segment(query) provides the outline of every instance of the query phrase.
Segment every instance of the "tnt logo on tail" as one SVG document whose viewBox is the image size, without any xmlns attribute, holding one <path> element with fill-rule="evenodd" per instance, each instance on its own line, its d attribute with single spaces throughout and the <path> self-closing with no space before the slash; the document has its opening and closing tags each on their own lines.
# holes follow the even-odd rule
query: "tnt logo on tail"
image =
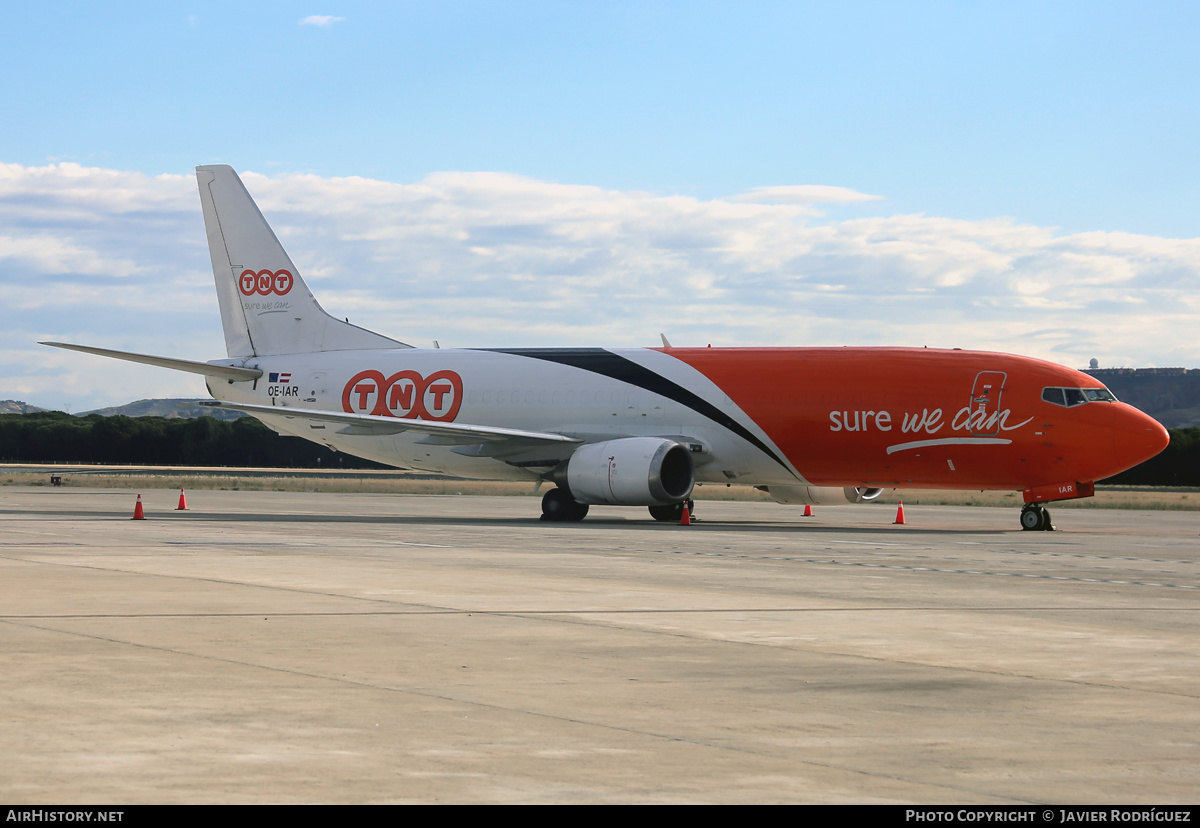
<svg viewBox="0 0 1200 828">
<path fill-rule="evenodd" d="M 280 296 L 286 295 L 291 289 L 294 283 L 294 277 L 289 271 L 285 270 L 274 271 L 266 270 L 255 271 L 247 269 L 242 272 L 238 280 L 239 288 L 242 294 L 249 297 L 255 295 L 267 296 L 272 294 Z"/>
</svg>

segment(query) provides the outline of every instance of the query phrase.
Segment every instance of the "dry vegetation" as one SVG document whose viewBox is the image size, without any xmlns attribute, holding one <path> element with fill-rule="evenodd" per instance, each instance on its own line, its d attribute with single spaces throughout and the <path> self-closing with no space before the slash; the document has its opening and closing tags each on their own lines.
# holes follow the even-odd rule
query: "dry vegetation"
<svg viewBox="0 0 1200 828">
<path fill-rule="evenodd" d="M 264 472 L 220 475 L 179 473 L 167 475 L 112 471 L 83 473 L 63 470 L 63 486 L 79 488 L 169 489 L 265 491 L 315 491 L 337 493 L 372 493 L 418 495 L 450 495 L 539 496 L 545 491 L 545 485 L 537 493 L 531 483 L 403 478 L 391 473 L 363 472 L 361 477 L 306 477 L 272 476 Z M 1126 487 L 1114 488 L 1097 487 L 1096 497 L 1056 503 L 1053 508 L 1095 508 L 1153 510 L 1200 510 L 1200 490 Z M 1022 497 L 1016 492 L 972 492 L 929 490 L 893 490 L 884 493 L 875 503 L 893 505 L 902 500 L 911 505 L 954 505 L 1020 507 Z M 746 487 L 701 484 L 694 493 L 697 500 L 771 501 L 768 494 Z M 49 473 L 5 472 L 0 468 L 0 481 L 6 486 L 21 485 L 50 486 Z"/>
</svg>

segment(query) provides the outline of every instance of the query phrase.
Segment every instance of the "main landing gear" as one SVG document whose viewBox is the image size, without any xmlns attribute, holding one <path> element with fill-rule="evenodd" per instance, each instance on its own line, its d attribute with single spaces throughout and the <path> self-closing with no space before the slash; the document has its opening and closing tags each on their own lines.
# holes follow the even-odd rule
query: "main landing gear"
<svg viewBox="0 0 1200 828">
<path fill-rule="evenodd" d="M 590 506 L 576 501 L 566 489 L 556 487 L 546 492 L 542 500 L 542 514 L 540 519 L 544 521 L 569 522 L 581 521 L 588 513 Z M 657 521 L 679 523 L 682 518 L 684 502 L 673 504 L 648 507 L 650 514 Z M 688 513 L 694 513 L 694 501 L 687 500 Z"/>
<path fill-rule="evenodd" d="M 681 521 L 684 507 L 684 502 L 673 504 L 659 505 L 648 507 L 649 513 L 656 521 L 677 523 Z M 694 513 L 695 509 L 693 500 L 688 500 L 686 503 L 690 516 L 694 517 Z"/>
<path fill-rule="evenodd" d="M 544 521 L 574 522 L 580 521 L 587 515 L 589 508 L 588 504 L 579 503 L 571 496 L 567 490 L 560 488 L 555 488 L 548 491 L 542 499 L 542 515 L 540 519 Z"/>
<path fill-rule="evenodd" d="M 1036 531 L 1054 531 L 1049 512 L 1042 505 L 1030 502 L 1023 507 L 1020 516 L 1020 522 L 1023 530 Z"/>
</svg>

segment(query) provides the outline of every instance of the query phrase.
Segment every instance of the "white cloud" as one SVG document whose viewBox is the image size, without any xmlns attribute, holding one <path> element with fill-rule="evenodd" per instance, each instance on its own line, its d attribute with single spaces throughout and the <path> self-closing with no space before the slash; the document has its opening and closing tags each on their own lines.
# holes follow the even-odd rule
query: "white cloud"
<svg viewBox="0 0 1200 828">
<path fill-rule="evenodd" d="M 809 204 L 854 203 L 882 200 L 883 196 L 864 194 L 845 187 L 823 185 L 779 185 L 753 188 L 746 193 L 733 197 L 731 201 L 779 204 Z"/>
<path fill-rule="evenodd" d="M 297 25 L 308 25 L 320 27 L 329 27 L 336 23 L 344 20 L 345 18 L 327 15 L 311 15 L 301 19 Z"/>
<path fill-rule="evenodd" d="M 137 271 L 137 265 L 129 259 L 104 259 L 94 250 L 80 247 L 50 235 L 43 234 L 36 236 L 17 237 L 11 236 L 0 236 L 0 262 L 10 259 L 13 266 L 48 274 L 77 273 L 81 272 L 106 273 L 117 276 L 127 276 Z"/>
<path fill-rule="evenodd" d="M 408 185 L 357 178 L 244 174 L 243 179 L 326 309 L 416 345 L 471 346 L 654 345 L 661 330 L 677 345 L 930 345 L 1014 351 L 1081 367 L 1094 356 L 1104 365 L 1199 365 L 1200 239 L 1168 239 L 1110 232 L 1066 234 L 1005 219 L 970 221 L 918 215 L 875 216 L 833 222 L 814 219 L 807 204 L 741 199 L 710 200 L 551 183 L 505 173 L 440 172 Z M 36 168 L 0 164 L 0 398 L 20 392 L 50 405 L 71 394 L 93 406 L 179 391 L 171 372 L 148 372 L 144 389 L 120 382 L 121 374 L 32 344 L 42 338 L 203 359 L 224 355 L 194 177 L 156 177 L 64 164 Z"/>
</svg>

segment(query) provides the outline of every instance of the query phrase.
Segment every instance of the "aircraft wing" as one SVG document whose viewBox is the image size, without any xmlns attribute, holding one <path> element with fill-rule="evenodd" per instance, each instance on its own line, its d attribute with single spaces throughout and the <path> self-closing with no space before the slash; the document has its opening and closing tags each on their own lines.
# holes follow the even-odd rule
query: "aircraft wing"
<svg viewBox="0 0 1200 828">
<path fill-rule="evenodd" d="M 245 412 L 252 415 L 263 415 L 329 423 L 343 426 L 338 433 L 356 435 L 387 435 L 408 432 L 422 433 L 436 439 L 442 445 L 493 443 L 509 443 L 526 445 L 579 444 L 583 440 L 558 434 L 487 426 L 359 414 L 278 406 L 271 406 L 214 401 L 205 401 L 198 404 Z"/>
<path fill-rule="evenodd" d="M 94 347 L 54 342 L 40 342 L 40 344 L 139 363 L 172 369 L 232 381 L 252 381 L 262 376 L 263 372 L 259 369 L 245 368 L 127 352 Z"/>
</svg>

